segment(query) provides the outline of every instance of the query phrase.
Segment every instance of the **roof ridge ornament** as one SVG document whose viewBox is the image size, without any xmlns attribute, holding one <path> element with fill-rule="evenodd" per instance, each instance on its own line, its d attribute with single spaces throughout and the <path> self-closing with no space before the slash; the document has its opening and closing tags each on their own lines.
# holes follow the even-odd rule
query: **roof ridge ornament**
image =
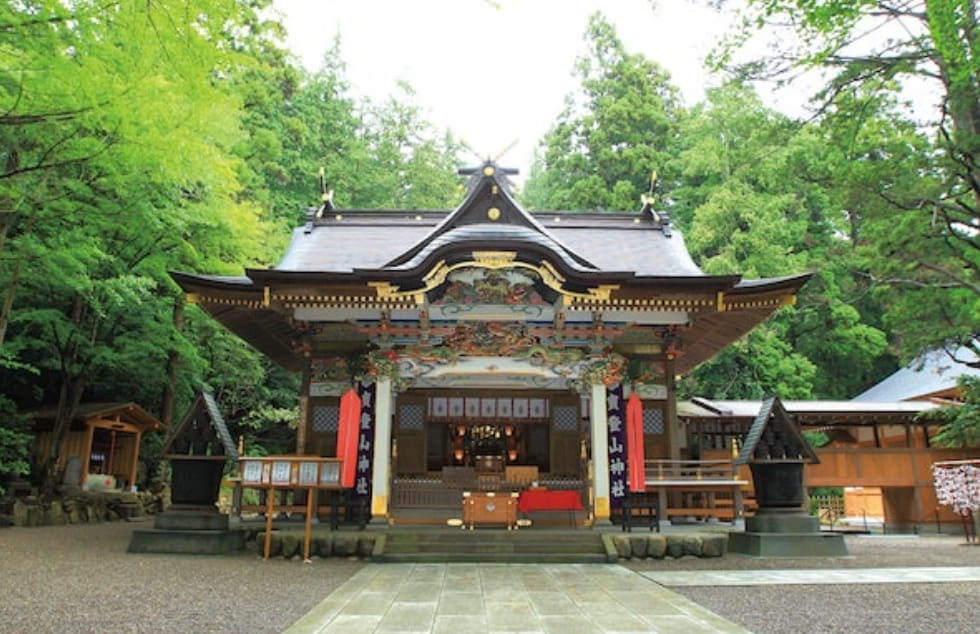
<svg viewBox="0 0 980 634">
<path fill-rule="evenodd" d="M 334 190 L 328 188 L 325 176 L 325 168 L 321 166 L 318 172 L 318 181 L 320 192 L 320 207 L 307 207 L 306 224 L 304 227 L 304 233 L 312 233 L 314 221 L 322 219 L 326 213 L 334 211 L 336 207 L 333 202 Z"/>
<path fill-rule="evenodd" d="M 670 216 L 665 212 L 658 212 L 654 207 L 659 181 L 657 173 L 655 169 L 651 174 L 650 185 L 648 192 L 640 195 L 642 206 L 640 211 L 641 217 L 659 226 L 665 237 L 671 238 L 672 234 Z"/>
</svg>

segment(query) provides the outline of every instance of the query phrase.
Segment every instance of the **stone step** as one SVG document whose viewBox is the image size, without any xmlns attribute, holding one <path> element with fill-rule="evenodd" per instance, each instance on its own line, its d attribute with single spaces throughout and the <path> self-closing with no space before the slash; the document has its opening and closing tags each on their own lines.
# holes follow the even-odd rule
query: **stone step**
<svg viewBox="0 0 980 634">
<path fill-rule="evenodd" d="M 503 563 L 600 564 L 609 563 L 615 559 L 610 560 L 605 554 L 565 553 L 475 553 L 450 552 L 436 553 L 386 553 L 374 557 L 372 561 L 391 563 Z"/>
<path fill-rule="evenodd" d="M 387 541 L 385 547 L 385 552 L 391 553 L 426 552 L 457 552 L 480 553 L 514 553 L 531 552 L 554 553 L 586 553 L 605 554 L 605 549 L 600 542 L 584 546 L 543 543 L 513 544 L 468 544 L 453 548 L 441 543 L 415 543 L 409 544 Z"/>
<path fill-rule="evenodd" d="M 607 563 L 609 557 L 601 535 L 589 532 L 576 533 L 570 532 L 545 533 L 533 531 L 506 531 L 479 530 L 475 531 L 453 531 L 398 533 L 387 533 L 382 555 L 374 557 L 376 561 L 435 562 L 588 563 Z"/>
</svg>

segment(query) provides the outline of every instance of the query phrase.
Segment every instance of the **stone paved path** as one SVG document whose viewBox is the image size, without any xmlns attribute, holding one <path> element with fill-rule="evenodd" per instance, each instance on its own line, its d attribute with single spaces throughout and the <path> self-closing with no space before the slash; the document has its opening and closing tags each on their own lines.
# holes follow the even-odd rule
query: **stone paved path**
<svg viewBox="0 0 980 634">
<path fill-rule="evenodd" d="M 403 632 L 466 634 L 485 632 L 525 632 L 575 634 L 581 633 L 646 632 L 686 634 L 713 633 L 746 633 L 745 629 L 726 620 L 641 575 L 616 565 L 456 564 L 369 564 L 286 631 L 292 634 L 320 633 Z"/>
</svg>

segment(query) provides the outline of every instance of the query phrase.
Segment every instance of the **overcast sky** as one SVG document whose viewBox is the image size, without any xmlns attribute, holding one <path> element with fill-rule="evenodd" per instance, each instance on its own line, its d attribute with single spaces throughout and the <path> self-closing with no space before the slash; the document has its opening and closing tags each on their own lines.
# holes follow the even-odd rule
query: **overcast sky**
<svg viewBox="0 0 980 634">
<path fill-rule="evenodd" d="M 448 128 L 483 157 L 496 156 L 516 142 L 500 160 L 527 175 L 534 147 L 562 109 L 564 96 L 577 86 L 572 74 L 574 59 L 584 51 L 583 36 L 590 14 L 600 10 L 613 25 L 628 51 L 645 55 L 667 68 L 689 106 L 702 98 L 708 79 L 703 69 L 703 59 L 724 29 L 723 18 L 700 3 L 684 0 L 508 0 L 274 0 L 289 32 L 287 44 L 307 67 L 315 70 L 338 32 L 341 37 L 341 53 L 354 91 L 379 101 L 394 92 L 397 80 L 406 80 L 417 92 L 415 99 L 437 129 Z"/>
</svg>

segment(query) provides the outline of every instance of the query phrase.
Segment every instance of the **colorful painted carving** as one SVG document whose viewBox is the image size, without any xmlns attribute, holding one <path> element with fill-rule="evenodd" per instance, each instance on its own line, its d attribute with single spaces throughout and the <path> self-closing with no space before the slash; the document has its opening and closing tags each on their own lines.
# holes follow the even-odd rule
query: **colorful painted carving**
<svg viewBox="0 0 980 634">
<path fill-rule="evenodd" d="M 506 305 L 543 305 L 548 304 L 534 288 L 536 280 L 532 278 L 532 274 L 514 269 L 490 270 L 479 268 L 465 268 L 450 273 L 447 277 L 447 285 L 441 297 L 431 302 L 435 305 L 457 304 L 468 305 L 477 304 Z"/>
</svg>

